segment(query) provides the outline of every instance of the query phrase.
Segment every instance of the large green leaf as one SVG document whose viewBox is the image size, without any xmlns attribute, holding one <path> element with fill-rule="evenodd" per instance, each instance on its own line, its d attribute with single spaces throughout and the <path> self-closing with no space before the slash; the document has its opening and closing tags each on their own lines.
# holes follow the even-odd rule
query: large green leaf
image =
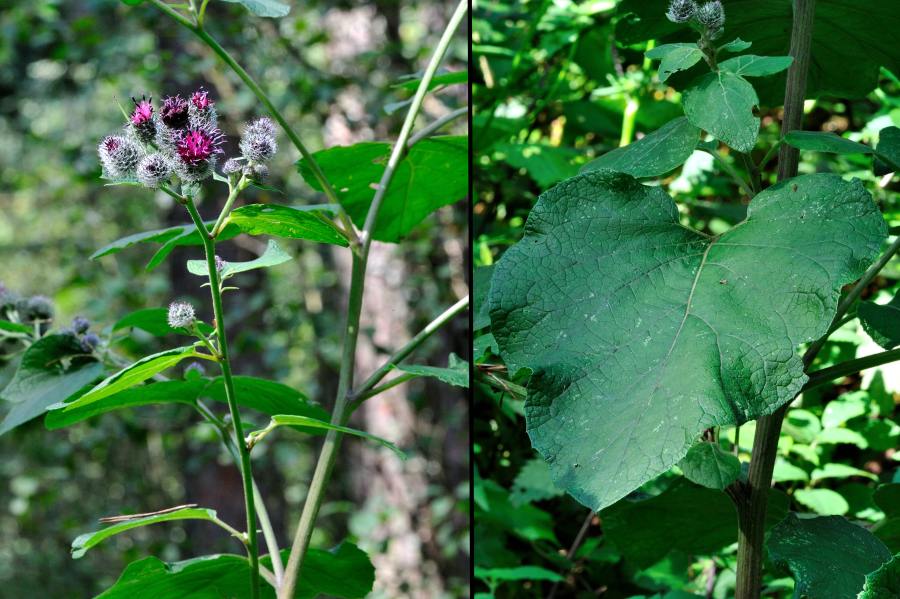
<svg viewBox="0 0 900 599">
<path fill-rule="evenodd" d="M 191 519 L 213 521 L 217 520 L 215 511 L 207 508 L 190 508 L 186 507 L 177 510 L 124 520 L 97 531 L 80 535 L 73 541 L 71 550 L 73 558 L 77 559 L 81 557 L 90 549 L 110 537 L 132 529 L 162 522 Z"/>
<path fill-rule="evenodd" d="M 582 167 L 580 173 L 604 169 L 626 173 L 638 178 L 661 176 L 682 165 L 690 156 L 695 149 L 699 140 L 700 130 L 684 117 L 680 117 L 671 121 L 659 129 L 630 144 L 613 150 L 593 160 Z"/>
<path fill-rule="evenodd" d="M 250 376 L 233 376 L 233 383 L 238 404 L 258 411 L 271 416 L 279 414 L 287 414 L 305 416 L 327 422 L 330 416 L 328 412 L 320 406 L 310 401 L 307 396 L 291 387 L 277 382 Z M 201 393 L 201 397 L 208 397 L 224 403 L 227 401 L 222 377 L 217 377 Z M 300 428 L 306 432 L 314 432 L 314 429 Z"/>
<path fill-rule="evenodd" d="M 0 425 L 0 435 L 44 413 L 50 405 L 70 398 L 103 374 L 103 365 L 92 358 L 83 357 L 84 352 L 77 338 L 71 335 L 48 335 L 32 344 L 24 354 L 15 374 L 0 396 L 12 405 Z"/>
<path fill-rule="evenodd" d="M 487 568 L 475 567 L 474 573 L 475 577 L 485 580 L 492 581 L 541 580 L 550 581 L 562 581 L 565 579 L 557 573 L 538 566 L 518 566 L 510 568 Z"/>
<path fill-rule="evenodd" d="M 172 349 L 150 355 L 128 366 L 108 377 L 95 387 L 72 402 L 55 404 L 52 409 L 62 409 L 68 411 L 87 405 L 144 382 L 167 369 L 190 357 L 196 357 L 198 354 L 194 348 L 189 346 Z"/>
<path fill-rule="evenodd" d="M 237 208 L 228 216 L 227 221 L 237 226 L 242 232 L 253 235 L 270 235 L 294 239 L 302 239 L 345 246 L 349 245 L 347 238 L 336 228 L 331 219 L 335 213 L 334 205 L 286 206 L 271 204 L 252 204 Z"/>
<path fill-rule="evenodd" d="M 783 140 L 790 145 L 802 150 L 844 154 L 860 153 L 871 154 L 874 150 L 868 146 L 843 138 L 831 132 L 813 131 L 788 131 Z"/>
<path fill-rule="evenodd" d="M 885 349 L 892 349 L 900 345 L 900 294 L 896 294 L 887 304 L 880 304 L 870 301 L 860 302 L 858 309 L 858 316 L 865 332 L 877 343 Z"/>
<path fill-rule="evenodd" d="M 661 62 L 658 70 L 660 82 L 665 82 L 673 73 L 688 69 L 703 59 L 703 53 L 695 43 L 679 43 L 675 44 L 668 44 L 657 46 L 646 52 L 646 56 L 651 59 L 659 59 Z"/>
<path fill-rule="evenodd" d="M 267 268 L 279 265 L 291 260 L 293 258 L 279 247 L 275 240 L 270 239 L 264 252 L 256 259 L 243 262 L 225 262 L 219 274 L 223 280 L 240 273 L 261 268 Z M 207 260 L 187 260 L 187 270 L 192 274 L 207 277 L 209 272 Z"/>
<path fill-rule="evenodd" d="M 896 554 L 891 560 L 884 564 L 877 570 L 866 575 L 864 586 L 857 599 L 897 599 L 900 595 L 900 554 Z"/>
<path fill-rule="evenodd" d="M 701 77 L 683 92 L 683 106 L 688 120 L 696 126 L 707 131 L 732 148 L 747 154 L 755 147 L 759 131 L 760 119 L 753 115 L 753 108 L 758 105 L 758 98 L 752 85 L 741 76 L 727 71 L 708 73 Z"/>
<path fill-rule="evenodd" d="M 722 492 L 702 487 L 680 480 L 658 496 L 634 501 L 624 500 L 601 512 L 605 533 L 621 552 L 624 558 L 638 567 L 647 567 L 663 558 L 672 550 L 678 550 L 691 554 L 710 554 L 735 542 L 738 522 L 736 510 L 730 498 Z M 773 526 L 787 514 L 788 498 L 779 491 L 771 491 L 766 526 Z"/>
<path fill-rule="evenodd" d="M 130 563 L 113 586 L 100 595 L 97 599 L 248 599 L 251 595 L 249 587 L 249 561 L 244 557 L 226 554 L 205 556 L 168 564 L 154 557 L 149 557 Z M 350 599 L 361 599 L 371 592 L 374 581 L 374 569 L 367 555 L 352 543 L 346 542 L 331 550 L 310 549 L 306 556 L 294 596 L 295 599 L 311 599 L 321 595 Z M 263 583 L 261 595 L 262 599 L 275 599 L 274 589 Z M 264 565 L 271 568 L 270 557 L 266 556 L 259 561 Z M 289 549 L 281 552 L 284 560 L 288 557 Z"/>
<path fill-rule="evenodd" d="M 877 488 L 873 495 L 874 503 L 885 513 L 885 518 L 872 527 L 875 534 L 892 552 L 900 552 L 900 484 L 896 483 L 882 485 Z"/>
<path fill-rule="evenodd" d="M 419 141 L 406 154 L 398 164 L 393 180 L 380 208 L 374 234 L 376 240 L 395 242 L 406 235 L 427 216 L 439 208 L 464 198 L 468 192 L 468 138 L 464 136 L 440 136 Z M 315 153 L 314 156 L 336 189 L 341 203 L 356 224 L 362 227 L 375 192 L 373 188 L 380 180 L 390 155 L 391 145 L 383 142 L 365 142 L 346 147 L 335 147 Z M 304 178 L 313 188 L 322 189 L 305 160 L 297 163 Z"/>
<path fill-rule="evenodd" d="M 264 17 L 285 17 L 290 11 L 290 5 L 276 0 L 224 0 L 224 1 L 243 5 L 249 11 L 257 16 Z"/>
<path fill-rule="evenodd" d="M 685 457 L 678 463 L 685 477 L 693 482 L 708 488 L 723 490 L 740 476 L 741 466 L 739 459 L 735 456 L 722 450 L 718 444 L 701 441 L 690 448 Z"/>
<path fill-rule="evenodd" d="M 841 286 L 856 279 L 876 256 L 887 233 L 884 221 L 862 183 L 826 174 L 802 176 L 774 186 L 758 194 L 750 204 L 746 220 L 718 237 L 709 237 L 680 225 L 676 206 L 662 189 L 644 186 L 625 174 L 600 171 L 578 176 L 542 194 L 527 221 L 524 236 L 496 265 L 489 298 L 493 335 L 511 372 L 527 366 L 531 371 L 526 408 L 527 427 L 534 447 L 550 462 L 556 483 L 594 510 L 607 506 L 678 462 L 698 435 L 709 426 L 738 424 L 772 412 L 795 396 L 807 379 L 797 347 L 822 335 L 834 314 Z"/>
<path fill-rule="evenodd" d="M 895 0 L 872 0 L 862 3 L 855 0 L 818 0 L 815 9 L 815 19 L 806 97 L 826 95 L 838 97 L 862 97 L 877 87 L 880 66 L 886 66 L 894 72 L 900 71 L 900 46 L 894 42 L 894 32 L 900 29 L 900 16 Z M 783 56 L 789 53 L 793 2 L 789 0 L 729 0 L 725 5 L 726 16 L 725 33 L 730 38 L 737 36 L 752 43 L 754 52 L 760 55 Z M 617 8 L 621 17 L 616 25 L 616 40 L 623 44 L 632 44 L 651 39 L 670 41 L 696 41 L 697 33 L 685 26 L 669 22 L 664 15 L 670 0 L 623 0 Z M 767 105 L 783 104 L 785 75 L 781 75 L 761 81 L 758 91 Z"/>
<path fill-rule="evenodd" d="M 809 599 L 855 599 L 863 587 L 866 575 L 876 570 L 884 563 L 891 559 L 891 553 L 872 533 L 840 516 L 827 516 L 811 518 L 800 518 L 792 512 L 770 532 L 767 542 L 769 554 L 773 561 L 788 565 L 795 577 L 795 597 L 805 596 Z"/>
</svg>

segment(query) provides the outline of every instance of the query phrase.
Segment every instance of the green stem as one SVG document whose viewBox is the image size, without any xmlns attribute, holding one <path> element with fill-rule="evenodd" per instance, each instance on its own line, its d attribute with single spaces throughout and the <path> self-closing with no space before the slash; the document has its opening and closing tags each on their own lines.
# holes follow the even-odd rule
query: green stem
<svg viewBox="0 0 900 599">
<path fill-rule="evenodd" d="M 240 193 L 244 189 L 249 185 L 249 181 L 243 174 L 237 184 L 230 188 L 229 195 L 224 206 L 217 219 L 212 229 L 209 234 L 213 239 L 219 235 L 226 219 L 230 213 L 233 204 Z"/>
<path fill-rule="evenodd" d="M 237 404 L 228 351 L 227 337 L 222 304 L 220 285 L 215 258 L 215 241 L 210 236 L 191 198 L 187 198 L 186 206 L 203 242 L 207 261 L 210 290 L 213 304 L 218 345 L 219 363 L 222 372 L 227 402 L 229 408 L 239 451 L 245 503 L 249 554 L 251 565 L 251 591 L 253 599 L 259 599 L 259 561 L 255 503 L 253 491 L 253 482 L 249 451 L 243 442 L 244 436 L 242 423 Z"/>
<path fill-rule="evenodd" d="M 376 396 L 388 390 L 418 377 L 420 375 L 409 373 L 395 377 L 395 378 L 366 392 L 359 395 L 354 395 L 354 402 L 349 410 L 354 411 L 366 400 Z"/>
<path fill-rule="evenodd" d="M 900 349 L 887 351 L 840 363 L 834 366 L 809 373 L 809 381 L 802 387 L 804 391 L 818 387 L 827 383 L 864 370 L 900 360 Z"/>
<path fill-rule="evenodd" d="M 454 120 L 468 113 L 469 107 L 464 106 L 451 112 L 435 121 L 422 129 L 415 134 L 411 136 L 407 144 L 407 150 L 418 142 L 426 138 Z"/>
<path fill-rule="evenodd" d="M 708 153 L 719 163 L 722 168 L 738 185 L 748 197 L 753 198 L 755 195 L 754 191 L 729 163 L 716 151 L 711 151 L 703 149 Z"/>
<path fill-rule="evenodd" d="M 757 422 L 747 483 L 739 487 L 739 492 L 733 493 L 737 506 L 739 526 L 735 599 L 758 599 L 760 595 L 764 557 L 763 541 L 764 537 L 768 495 L 771 486 L 778 441 L 784 415 L 788 409 L 789 401 L 770 415 L 761 417 Z M 783 136 L 792 130 L 801 128 L 812 37 L 816 0 L 795 0 L 790 47 L 790 54 L 794 60 L 788 72 L 785 91 L 784 116 L 781 132 Z M 782 181 L 797 175 L 798 153 L 786 144 L 782 144 L 779 155 L 778 180 Z"/>
<path fill-rule="evenodd" d="M 626 104 L 623 114 L 621 135 L 620 136 L 619 147 L 625 146 L 632 142 L 635 127 L 636 117 L 640 105 L 639 100 L 628 94 Z"/>
<path fill-rule="evenodd" d="M 409 355 L 436 331 L 469 306 L 469 297 L 466 296 L 446 310 L 432 321 L 403 346 L 397 350 L 351 394 L 353 398 L 353 404 L 351 410 L 355 410 L 366 399 L 375 394 L 368 394 L 395 366 Z"/>
<path fill-rule="evenodd" d="M 431 81 L 468 9 L 468 0 L 461 0 L 450 19 L 425 70 L 369 209 L 361 236 L 361 247 L 353 256 L 347 318 L 336 399 L 331 420 L 332 424 L 343 425 L 347 417 L 347 407 L 354 369 L 367 261 L 375 224 L 381 203 L 391 183 L 395 170 L 404 151 L 413 126 Z M 292 599 L 302 563 L 308 549 L 314 526 L 334 464 L 342 437 L 338 431 L 328 430 L 310 485 L 294 538 L 282 585 L 278 592 L 279 599 Z"/>
</svg>

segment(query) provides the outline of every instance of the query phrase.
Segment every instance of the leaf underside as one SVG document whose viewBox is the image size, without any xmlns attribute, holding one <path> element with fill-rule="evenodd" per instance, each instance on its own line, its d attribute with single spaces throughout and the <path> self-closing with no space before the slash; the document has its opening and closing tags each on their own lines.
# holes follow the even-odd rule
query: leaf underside
<svg viewBox="0 0 900 599">
<path fill-rule="evenodd" d="M 533 446 L 550 462 L 555 483 L 593 510 L 608 506 L 678 462 L 703 429 L 717 425 L 735 425 L 772 412 L 795 396 L 806 380 L 797 346 L 823 334 L 835 311 L 841 286 L 857 278 L 875 257 L 887 232 L 884 221 L 862 183 L 826 174 L 799 177 L 761 192 L 750 204 L 747 220 L 715 239 L 680 225 L 675 204 L 662 189 L 643 186 L 628 175 L 600 170 L 570 179 L 542 195 L 527 221 L 524 237 L 496 265 L 488 302 L 492 329 L 501 353 L 512 373 L 523 367 L 532 371 L 526 406 L 527 427 Z"/>
</svg>

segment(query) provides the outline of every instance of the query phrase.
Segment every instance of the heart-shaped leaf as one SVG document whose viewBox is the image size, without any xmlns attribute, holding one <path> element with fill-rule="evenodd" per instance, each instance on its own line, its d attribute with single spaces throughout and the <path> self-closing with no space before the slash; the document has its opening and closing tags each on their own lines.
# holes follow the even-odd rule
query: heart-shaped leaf
<svg viewBox="0 0 900 599">
<path fill-rule="evenodd" d="M 695 149 L 699 140 L 700 130 L 684 117 L 680 117 L 671 121 L 659 129 L 630 144 L 613 150 L 584 165 L 581 169 L 581 173 L 603 169 L 612 170 L 628 174 L 638 178 L 661 176 L 682 165 L 690 156 Z"/>
<path fill-rule="evenodd" d="M 834 314 L 841 286 L 859 277 L 879 252 L 887 227 L 871 197 L 858 181 L 848 182 L 829 174 L 801 176 L 758 193 L 750 204 L 746 221 L 713 238 L 680 225 L 676 205 L 662 189 L 644 186 L 628 175 L 600 171 L 577 176 L 541 195 L 526 223 L 524 239 L 507 251 L 495 267 L 489 299 L 492 332 L 511 373 L 525 366 L 532 371 L 525 414 L 532 443 L 551 464 L 555 481 L 591 509 L 606 507 L 679 461 L 704 428 L 740 423 L 772 412 L 794 397 L 807 379 L 797 347 L 822 335 Z"/>
</svg>

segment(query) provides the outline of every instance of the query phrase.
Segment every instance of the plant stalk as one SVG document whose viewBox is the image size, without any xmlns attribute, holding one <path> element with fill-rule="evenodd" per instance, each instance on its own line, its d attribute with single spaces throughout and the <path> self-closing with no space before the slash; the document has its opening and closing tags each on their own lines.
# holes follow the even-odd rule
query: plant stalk
<svg viewBox="0 0 900 599">
<path fill-rule="evenodd" d="M 772 414 L 760 418 L 757 423 L 747 484 L 737 501 L 739 529 L 735 599 L 758 599 L 760 595 L 764 557 L 763 545 L 768 494 L 771 485 L 778 440 L 784 415 L 790 403 L 782 406 Z M 787 74 L 782 129 L 782 137 L 790 131 L 801 128 L 815 12 L 815 0 L 794 0 L 790 52 L 794 60 Z M 787 144 L 782 144 L 779 151 L 778 170 L 778 180 L 781 181 L 797 175 L 799 152 Z"/>
<path fill-rule="evenodd" d="M 432 78 L 448 49 L 454 34 L 468 10 L 468 0 L 461 0 L 450 19 L 425 70 L 369 209 L 361 236 L 359 251 L 353 254 L 348 309 L 337 394 L 331 420 L 331 424 L 344 425 L 347 418 L 347 407 L 355 364 L 355 358 L 368 255 L 379 209 L 389 187 L 398 164 L 405 150 L 413 126 Z M 282 584 L 278 591 L 278 599 L 292 599 L 304 557 L 308 549 L 315 522 L 324 497 L 324 492 L 331 474 L 342 437 L 338 431 L 328 430 L 310 485 L 292 545 Z"/>
<path fill-rule="evenodd" d="M 251 596 L 255 599 L 259 599 L 259 560 L 255 500 L 253 490 L 253 482 L 249 451 L 243 442 L 244 436 L 242 423 L 237 404 L 228 351 L 227 339 L 218 273 L 216 268 L 215 251 L 215 241 L 210 236 L 191 198 L 187 198 L 186 206 L 199 233 L 204 246 L 207 262 L 209 282 L 214 311 L 215 325 L 218 342 L 219 363 L 223 377 L 225 391 L 235 433 L 240 458 L 246 514 L 248 542 L 248 550 L 251 568 Z"/>
</svg>

